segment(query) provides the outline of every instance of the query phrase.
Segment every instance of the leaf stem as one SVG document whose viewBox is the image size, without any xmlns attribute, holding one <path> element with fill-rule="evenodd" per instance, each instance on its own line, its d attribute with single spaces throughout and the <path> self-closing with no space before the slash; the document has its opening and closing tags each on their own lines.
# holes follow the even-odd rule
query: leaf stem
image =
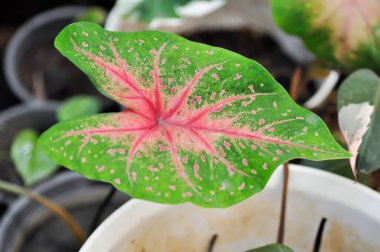
<svg viewBox="0 0 380 252">
<path fill-rule="evenodd" d="M 49 209 L 53 213 L 58 217 L 66 224 L 73 234 L 77 240 L 79 245 L 83 244 L 85 240 L 84 234 L 81 228 L 70 214 L 62 207 L 43 196 L 35 193 L 21 186 L 16 185 L 5 181 L 0 179 L 0 189 L 9 193 L 25 196 L 30 198 Z"/>
<path fill-rule="evenodd" d="M 327 218 L 323 217 L 321 220 L 318 230 L 315 240 L 313 248 L 313 252 L 319 252 L 321 244 L 324 228 L 327 221 Z"/>
<path fill-rule="evenodd" d="M 207 251 L 208 252 L 212 252 L 215 245 L 216 241 L 218 237 L 218 236 L 219 235 L 215 234 L 211 237 Z"/>
<path fill-rule="evenodd" d="M 41 70 L 37 71 L 32 73 L 32 88 L 37 100 L 41 101 L 45 101 L 47 98 L 46 92 L 45 91 L 44 78 L 43 74 Z"/>
<path fill-rule="evenodd" d="M 288 185 L 289 171 L 288 162 L 285 162 L 284 165 L 283 187 L 282 189 L 281 208 L 280 217 L 280 221 L 278 230 L 277 243 L 283 244 L 285 229 L 285 219 L 286 211 L 287 197 Z"/>
<path fill-rule="evenodd" d="M 299 67 L 297 68 L 296 68 L 293 74 L 291 81 L 290 89 L 289 91 L 290 95 L 295 101 L 296 103 L 296 99 L 299 95 L 300 87 L 301 83 L 302 71 L 300 67 Z"/>
<path fill-rule="evenodd" d="M 89 235 L 95 230 L 99 223 L 100 219 L 106 208 L 109 204 L 111 201 L 113 197 L 116 192 L 116 188 L 112 186 L 111 187 L 111 188 L 103 201 L 97 210 L 97 211 L 92 221 L 89 229 L 88 232 Z"/>
<path fill-rule="evenodd" d="M 285 231 L 285 219 L 286 215 L 287 195 L 288 191 L 289 169 L 289 162 L 285 162 L 284 165 L 284 169 L 283 184 L 281 200 L 280 219 L 278 230 L 277 241 L 277 243 L 283 244 Z M 292 99 L 296 102 L 298 98 L 299 94 L 300 82 L 301 84 L 302 70 L 298 67 L 294 72 L 291 79 L 290 90 L 290 95 Z"/>
</svg>

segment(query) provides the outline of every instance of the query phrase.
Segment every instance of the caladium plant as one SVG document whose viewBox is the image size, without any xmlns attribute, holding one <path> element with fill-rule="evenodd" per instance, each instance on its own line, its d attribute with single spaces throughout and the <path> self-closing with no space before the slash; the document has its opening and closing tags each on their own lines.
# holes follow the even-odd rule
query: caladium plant
<svg viewBox="0 0 380 252">
<path fill-rule="evenodd" d="M 112 183 L 116 188 L 135 197 L 157 202 L 176 204 L 190 201 L 198 205 L 208 207 L 226 207 L 241 201 L 263 189 L 275 168 L 285 161 L 295 158 L 305 158 L 317 160 L 347 158 L 351 155 L 340 147 L 333 139 L 323 121 L 315 115 L 294 103 L 280 84 L 258 63 L 235 53 L 219 48 L 192 42 L 173 34 L 153 31 L 146 31 L 131 33 L 109 32 L 94 24 L 82 22 L 67 26 L 56 38 L 55 45 L 59 51 L 87 74 L 101 93 L 126 107 L 124 112 L 97 115 L 60 123 L 43 134 L 40 141 L 51 158 L 62 165 L 80 173 L 88 178 Z"/>
<path fill-rule="evenodd" d="M 287 32 L 296 35 L 301 36 L 310 50 L 317 55 L 317 56 L 349 69 L 368 68 L 375 70 L 380 70 L 380 1 L 376 0 L 275 0 L 271 0 L 274 18 L 279 26 Z"/>
</svg>

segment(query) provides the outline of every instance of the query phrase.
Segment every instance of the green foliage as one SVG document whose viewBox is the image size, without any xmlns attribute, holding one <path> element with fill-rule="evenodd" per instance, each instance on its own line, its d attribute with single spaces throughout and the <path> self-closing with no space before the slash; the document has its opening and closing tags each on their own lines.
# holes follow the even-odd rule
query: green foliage
<svg viewBox="0 0 380 252">
<path fill-rule="evenodd" d="M 268 245 L 254 249 L 245 252 L 295 252 L 292 249 L 282 244 L 270 244 Z"/>
<path fill-rule="evenodd" d="M 63 121 L 80 118 L 80 117 L 92 115 L 99 113 L 100 109 L 100 102 L 94 97 L 85 95 L 81 95 L 79 96 L 75 96 L 66 100 L 59 108 L 57 112 L 57 118 L 59 121 Z"/>
<path fill-rule="evenodd" d="M 347 69 L 370 68 L 374 70 L 380 70 L 380 11 L 380 2 L 368 0 L 357 1 L 345 0 L 334 0 L 330 1 L 320 0 L 271 0 L 273 15 L 277 24 L 288 33 L 300 36 L 304 41 L 307 47 L 319 57 Z"/>
<path fill-rule="evenodd" d="M 124 13 L 126 17 L 131 16 L 137 17 L 139 21 L 149 24 L 153 19 L 158 18 L 178 18 L 179 16 L 176 11 L 177 7 L 183 6 L 194 0 L 142 0 L 136 5 L 132 7 L 123 7 L 129 10 Z M 126 4 L 133 4 L 130 2 L 126 2 Z M 204 0 L 207 1 L 209 0 Z"/>
<path fill-rule="evenodd" d="M 151 31 L 124 33 L 106 31 L 99 26 L 89 23 L 77 23 L 68 26 L 56 37 L 55 47 L 88 75 L 99 91 L 127 108 L 126 112 L 96 115 L 57 124 L 42 135 L 39 141 L 51 158 L 60 164 L 82 174 L 88 178 L 112 183 L 116 188 L 134 197 L 163 203 L 176 204 L 189 201 L 204 207 L 226 207 L 241 201 L 262 190 L 273 172 L 281 163 L 294 158 L 306 158 L 314 160 L 336 159 L 351 157 L 334 140 L 322 120 L 312 113 L 294 103 L 280 84 L 257 62 L 223 49 L 192 42 L 173 34 Z"/>
<path fill-rule="evenodd" d="M 103 24 L 105 21 L 107 15 L 107 11 L 103 8 L 101 7 L 95 6 L 89 8 L 80 15 L 77 19 L 77 21 L 84 21 L 91 22 L 99 24 Z"/>
<path fill-rule="evenodd" d="M 38 136 L 37 132 L 32 129 L 25 129 L 17 134 L 15 138 L 12 143 L 11 150 L 11 157 L 17 171 L 23 180 L 25 184 L 29 186 L 39 182 L 49 177 L 52 173 L 56 171 L 58 167 L 43 151 L 37 144 Z"/>
<path fill-rule="evenodd" d="M 350 161 L 354 173 L 359 172 L 370 172 L 380 168 L 380 155 L 378 154 L 380 147 L 380 79 L 372 70 L 363 69 L 355 72 L 348 77 L 342 84 L 338 93 L 338 98 L 339 124 L 348 143 L 350 152 L 354 155 Z"/>
</svg>

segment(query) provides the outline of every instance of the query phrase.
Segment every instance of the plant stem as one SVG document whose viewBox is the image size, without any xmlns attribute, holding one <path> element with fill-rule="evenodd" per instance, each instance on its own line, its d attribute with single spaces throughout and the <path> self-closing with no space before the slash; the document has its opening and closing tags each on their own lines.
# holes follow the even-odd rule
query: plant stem
<svg viewBox="0 0 380 252">
<path fill-rule="evenodd" d="M 327 221 L 327 218 L 323 217 L 321 221 L 318 229 L 317 236 L 316 236 L 313 248 L 313 252 L 319 252 L 321 244 L 324 228 Z"/>
<path fill-rule="evenodd" d="M 282 189 L 281 204 L 280 221 L 278 230 L 277 243 L 278 243 L 282 244 L 284 239 L 285 227 L 285 221 L 286 209 L 287 199 L 288 183 L 289 171 L 288 162 L 285 162 L 284 165 L 283 187 Z"/>
<path fill-rule="evenodd" d="M 42 71 L 37 71 L 32 73 L 32 85 L 33 91 L 39 101 L 45 101 L 47 97 L 46 94 L 44 84 L 44 80 Z"/>
<path fill-rule="evenodd" d="M 80 246 L 84 243 L 85 239 L 84 233 L 81 228 L 76 222 L 72 216 L 63 208 L 45 197 L 41 195 L 35 193 L 21 186 L 16 185 L 2 180 L 0 180 L 0 189 L 9 193 L 25 196 L 30 198 L 49 209 L 53 213 L 63 221 L 69 228 L 77 240 Z"/>
<path fill-rule="evenodd" d="M 116 192 L 116 188 L 112 186 L 106 197 L 99 207 L 95 215 L 88 231 L 89 233 L 89 235 L 95 230 L 98 225 L 103 213 L 107 206 L 111 201 L 113 197 Z"/>
<path fill-rule="evenodd" d="M 296 101 L 296 99 L 299 95 L 300 88 L 301 82 L 302 72 L 301 68 L 297 67 L 292 76 L 290 88 L 289 92 L 291 97 Z"/>
<path fill-rule="evenodd" d="M 278 227 L 277 243 L 278 243 L 282 244 L 284 239 L 285 229 L 285 218 L 286 214 L 287 196 L 288 189 L 289 167 L 289 162 L 285 162 L 284 165 L 284 170 L 283 183 L 281 203 L 280 218 L 279 229 Z M 302 70 L 298 67 L 294 72 L 292 76 L 290 88 L 290 95 L 292 99 L 296 102 L 297 99 L 299 94 L 299 89 L 301 81 L 302 74 Z"/>
<path fill-rule="evenodd" d="M 211 237 L 210 243 L 209 241 L 209 245 L 207 251 L 208 252 L 212 252 L 215 245 L 216 239 L 217 241 L 218 236 L 219 235 L 215 234 Z"/>
</svg>

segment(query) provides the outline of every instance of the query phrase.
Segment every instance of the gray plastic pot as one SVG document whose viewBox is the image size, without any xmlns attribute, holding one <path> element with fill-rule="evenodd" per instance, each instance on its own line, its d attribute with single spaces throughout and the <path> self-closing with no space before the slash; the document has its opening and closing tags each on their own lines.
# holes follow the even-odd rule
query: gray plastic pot
<svg viewBox="0 0 380 252">
<path fill-rule="evenodd" d="M 76 18 L 88 8 L 81 6 L 68 6 L 57 8 L 40 13 L 29 20 L 20 27 L 8 43 L 5 54 L 4 63 L 4 67 L 5 75 L 11 90 L 23 101 L 41 100 L 41 99 L 57 101 L 62 100 L 77 94 L 86 94 L 98 96 L 105 108 L 111 104 L 110 100 L 100 95 L 96 89 L 91 83 L 87 76 L 76 67 L 67 59 L 60 54 L 54 47 L 54 40 L 57 34 L 66 26 L 76 21 Z M 38 90 L 43 89 L 44 96 L 43 98 Z"/>
<path fill-rule="evenodd" d="M 24 104 L 12 107 L 0 113 L 0 151 L 1 155 L 0 162 L 1 171 L 0 175 L 0 179 L 6 180 L 10 182 L 20 184 L 21 180 L 18 176 L 10 159 L 10 147 L 13 140 L 17 133 L 26 128 L 32 128 L 41 133 L 57 122 L 55 116 L 58 105 L 59 104 L 51 102 L 45 103 L 34 103 Z M 0 202 L 4 204 L 10 203 L 15 197 L 2 193 L 0 190 Z"/>
<path fill-rule="evenodd" d="M 0 227 L 0 252 L 65 252 L 78 251 L 78 245 L 76 240 L 65 224 L 48 210 L 44 207 L 25 197 L 22 197 L 15 201 L 4 215 Z M 47 197 L 67 209 L 86 233 L 100 205 L 110 190 L 110 186 L 102 183 L 90 181 L 75 173 L 67 171 L 56 176 L 50 180 L 37 187 L 35 191 Z M 107 207 L 102 217 L 106 217 L 129 199 L 128 195 L 117 192 L 111 202 Z"/>
</svg>

